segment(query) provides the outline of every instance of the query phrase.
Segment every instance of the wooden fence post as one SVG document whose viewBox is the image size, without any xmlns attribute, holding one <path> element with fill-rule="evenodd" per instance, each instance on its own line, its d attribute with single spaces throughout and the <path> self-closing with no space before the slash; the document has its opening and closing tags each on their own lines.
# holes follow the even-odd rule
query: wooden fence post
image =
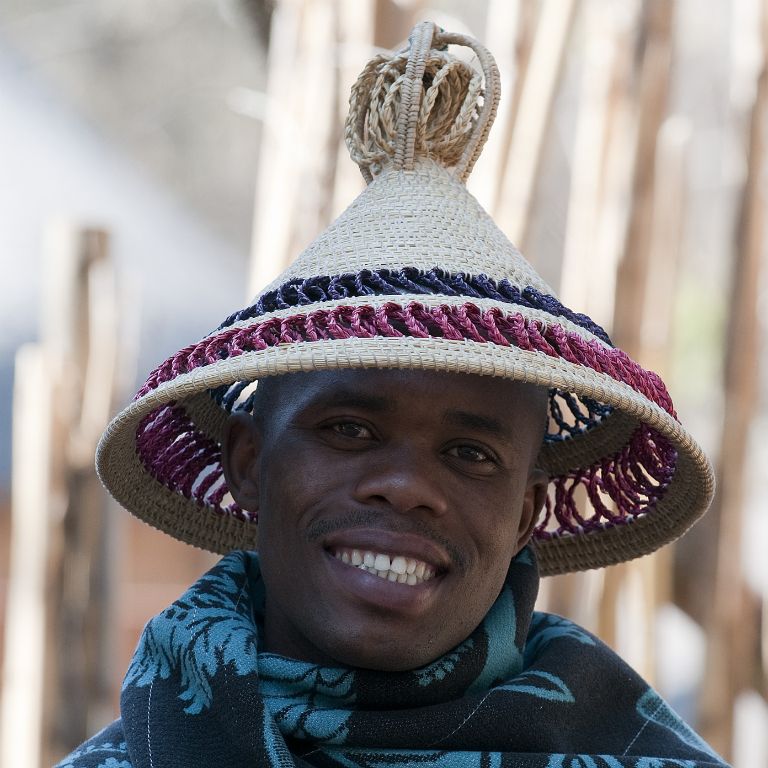
<svg viewBox="0 0 768 768">
<path fill-rule="evenodd" d="M 506 167 L 503 173 L 504 183 L 500 196 L 496 216 L 512 242 L 525 253 L 533 199 L 546 132 L 554 100 L 559 85 L 562 66 L 577 7 L 575 0 L 545 0 L 538 23 L 517 111 Z"/>
<path fill-rule="evenodd" d="M 13 453 L 9 574 L 6 610 L 1 721 L 0 726 L 0 764 L 10 766 L 40 767 L 44 728 L 44 691 L 47 672 L 45 668 L 47 557 L 49 549 L 49 491 L 51 448 L 50 424 L 53 400 L 50 384 L 50 371 L 43 348 L 39 345 L 31 344 L 19 349 L 16 356 L 13 408 Z"/>
<path fill-rule="evenodd" d="M 728 323 L 724 356 L 724 416 L 718 460 L 718 488 L 711 513 L 717 532 L 717 557 L 714 565 L 715 581 L 712 608 L 707 618 L 707 674 L 704 680 L 700 708 L 700 727 L 703 736 L 728 759 L 733 751 L 733 711 L 737 695 L 755 680 L 754 669 L 759 666 L 758 618 L 751 609 L 740 563 L 741 540 L 743 533 L 743 488 L 749 430 L 758 397 L 759 319 L 758 311 L 760 271 L 765 253 L 764 217 L 766 208 L 765 181 L 766 166 L 765 135 L 768 106 L 768 0 L 762 0 L 760 7 L 760 41 L 762 48 L 754 99 L 749 122 L 745 178 L 737 218 Z"/>
<path fill-rule="evenodd" d="M 494 54 L 500 74 L 502 96 L 497 116 L 487 141 L 468 182 L 468 189 L 495 219 L 501 193 L 505 183 L 504 176 L 523 86 L 530 57 L 536 21 L 536 9 L 532 0 L 489 0 L 484 43 Z"/>
<path fill-rule="evenodd" d="M 49 231 L 43 275 L 41 342 L 20 351 L 16 373 L 12 505 L 12 540 L 2 720 L 2 763 L 7 765 L 48 766 L 104 724 L 112 703 L 111 674 L 107 659 L 109 565 L 105 549 L 107 526 L 105 495 L 92 468 L 96 442 L 111 412 L 117 361 L 116 298 L 106 232 L 60 222 Z"/>
</svg>

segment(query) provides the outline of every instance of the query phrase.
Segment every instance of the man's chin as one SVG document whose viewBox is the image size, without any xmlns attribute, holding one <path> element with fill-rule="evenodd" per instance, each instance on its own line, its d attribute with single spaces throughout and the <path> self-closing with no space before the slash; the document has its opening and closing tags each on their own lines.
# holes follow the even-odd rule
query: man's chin
<svg viewBox="0 0 768 768">
<path fill-rule="evenodd" d="M 404 672 L 424 667 L 439 658 L 450 650 L 454 644 L 447 648 L 431 647 L 422 643 L 413 643 L 406 639 L 372 638 L 370 633 L 365 637 L 349 641 L 343 641 L 335 637 L 326 649 L 327 655 L 335 660 L 335 666 L 339 666 L 383 672 Z"/>
<path fill-rule="evenodd" d="M 316 623 L 315 643 L 322 648 L 324 656 L 335 661 L 334 665 L 386 672 L 402 672 L 424 667 L 452 650 L 469 636 L 479 621 L 472 623 L 469 616 L 457 616 L 456 611 L 448 609 L 442 601 L 438 601 L 430 611 L 416 617 L 354 602 L 329 601 L 324 607 L 328 621 Z"/>
</svg>

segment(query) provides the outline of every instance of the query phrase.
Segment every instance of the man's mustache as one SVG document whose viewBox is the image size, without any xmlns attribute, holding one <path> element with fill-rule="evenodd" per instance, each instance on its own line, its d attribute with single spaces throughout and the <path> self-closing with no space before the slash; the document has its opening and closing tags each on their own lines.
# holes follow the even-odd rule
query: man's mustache
<svg viewBox="0 0 768 768">
<path fill-rule="evenodd" d="M 306 539 L 310 544 L 337 531 L 359 528 L 375 529 L 392 533 L 413 534 L 428 539 L 442 548 L 447 552 L 454 566 L 463 574 L 467 568 L 467 559 L 457 547 L 422 520 L 416 518 L 402 517 L 370 510 L 359 510 L 331 518 L 326 518 L 312 522 L 306 530 Z"/>
</svg>

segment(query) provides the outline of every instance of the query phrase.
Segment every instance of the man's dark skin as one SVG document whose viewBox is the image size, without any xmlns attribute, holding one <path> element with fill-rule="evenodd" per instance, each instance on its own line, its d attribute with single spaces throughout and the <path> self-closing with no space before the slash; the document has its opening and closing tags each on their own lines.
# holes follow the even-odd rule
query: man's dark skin
<svg viewBox="0 0 768 768">
<path fill-rule="evenodd" d="M 241 413 L 230 418 L 222 448 L 227 484 L 239 505 L 259 514 L 261 568 L 267 592 L 262 649 L 314 663 L 393 671 L 417 668 L 431 662 L 462 642 L 483 619 L 502 587 L 511 560 L 529 540 L 546 495 L 547 477 L 535 464 L 545 425 L 546 389 L 490 377 L 417 371 L 348 370 L 294 374 L 262 382 L 253 416 Z M 340 558 L 355 552 L 388 555 L 391 563 L 418 561 L 424 576 L 415 584 L 392 582 Z"/>
</svg>

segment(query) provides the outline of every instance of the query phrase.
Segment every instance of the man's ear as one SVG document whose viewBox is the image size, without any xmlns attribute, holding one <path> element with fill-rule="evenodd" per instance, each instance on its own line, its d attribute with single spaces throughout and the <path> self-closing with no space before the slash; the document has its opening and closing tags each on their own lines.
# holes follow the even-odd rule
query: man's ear
<svg viewBox="0 0 768 768">
<path fill-rule="evenodd" d="M 515 554 L 522 550 L 529 541 L 539 520 L 540 513 L 544 506 L 546 499 L 549 481 L 549 477 L 542 469 L 534 468 L 529 475 L 524 496 L 522 512 L 519 525 L 517 545 Z"/>
<path fill-rule="evenodd" d="M 234 499 L 241 508 L 251 512 L 258 512 L 259 504 L 259 486 L 262 440 L 261 432 L 254 418 L 248 413 L 235 413 L 230 416 L 226 423 L 222 443 L 222 465 L 227 486 Z"/>
</svg>

